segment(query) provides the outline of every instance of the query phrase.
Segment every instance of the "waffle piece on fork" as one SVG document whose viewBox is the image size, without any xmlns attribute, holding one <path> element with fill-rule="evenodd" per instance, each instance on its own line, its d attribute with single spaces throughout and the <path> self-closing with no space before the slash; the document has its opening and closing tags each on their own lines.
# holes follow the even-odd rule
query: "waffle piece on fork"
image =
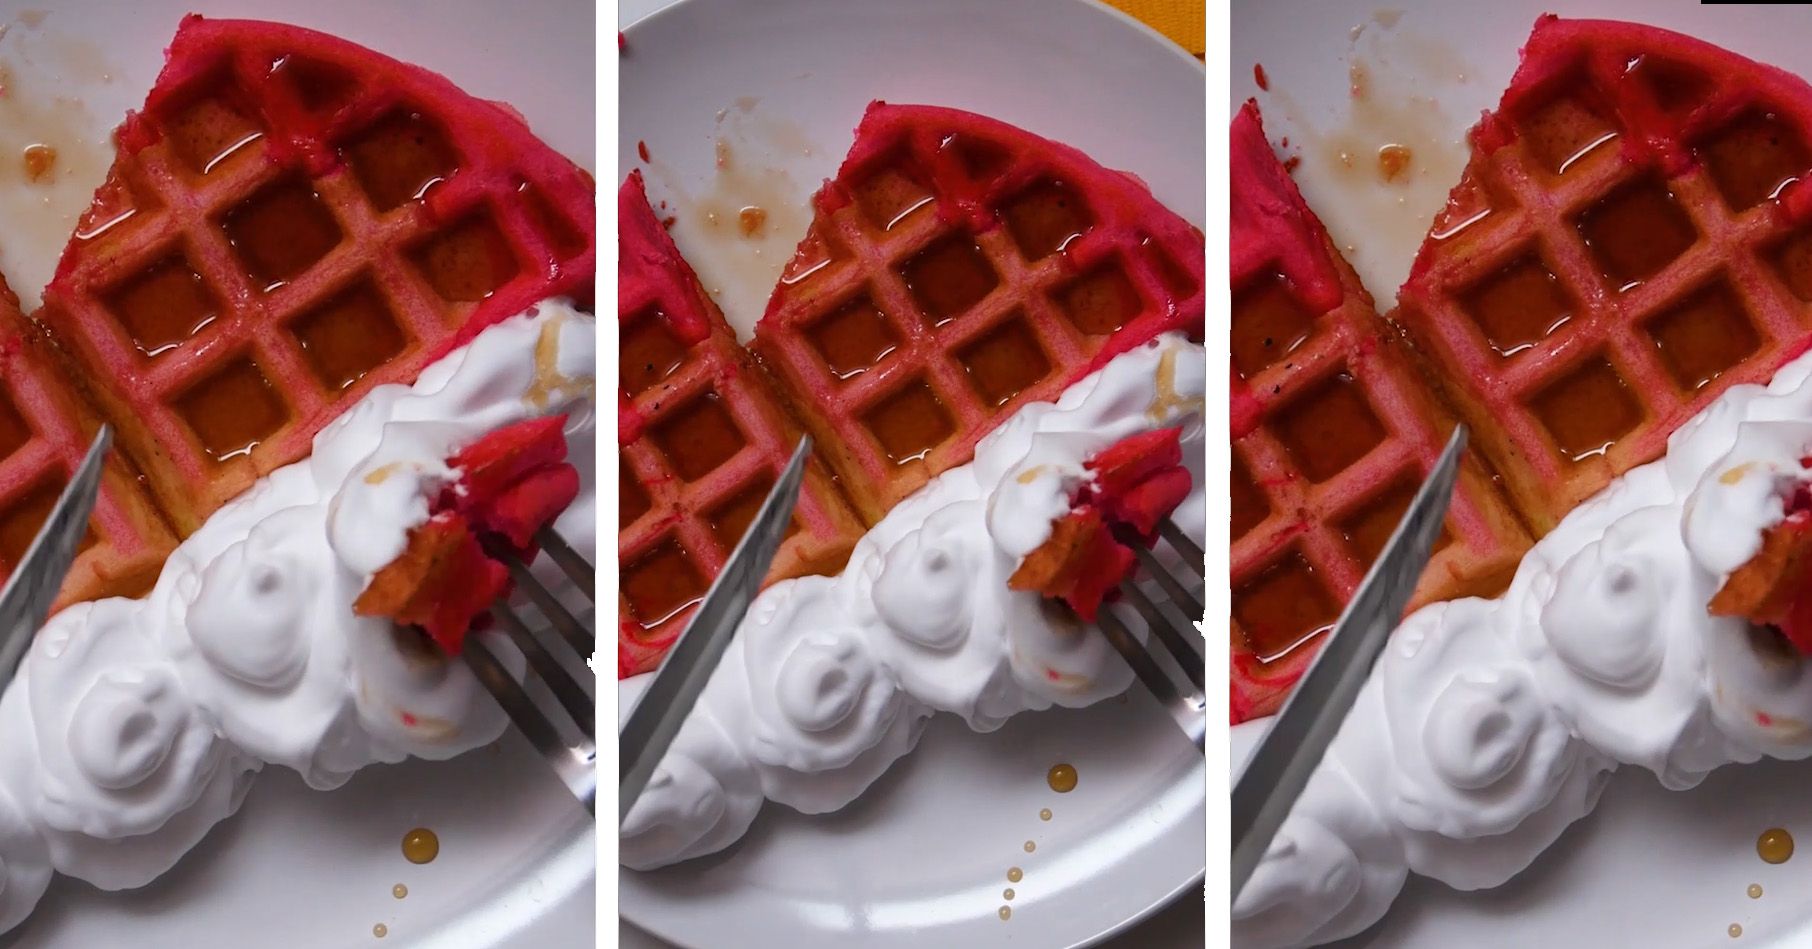
<svg viewBox="0 0 1812 949">
<path fill-rule="evenodd" d="M 650 209 L 639 172 L 634 172 L 619 190 L 620 527 L 619 675 L 652 670 L 685 625 L 790 458 L 801 434 L 798 424 L 786 414 L 764 373 L 756 366 Z M 777 550 L 768 582 L 808 574 L 836 573 L 864 529 L 819 461 L 808 464 L 790 535 Z"/>
<path fill-rule="evenodd" d="M 1317 636 L 1332 626 L 1442 451 L 1455 423 L 1417 373 L 1404 341 L 1379 315 L 1351 267 L 1340 256 L 1266 141 L 1257 107 L 1249 102 L 1232 123 L 1232 470 L 1231 577 L 1232 721 L 1237 722 L 1275 711 L 1316 652 Z M 1530 540 L 1515 513 L 1476 457 L 1464 460 L 1445 533 L 1415 595 L 1414 604 L 1495 591 L 1508 581 Z"/>
<path fill-rule="evenodd" d="M 1055 400 L 1064 389 L 1118 354 L 1166 331 L 1181 331 L 1201 339 L 1204 305 L 1202 236 L 1130 175 L 1105 169 L 1078 151 L 988 118 L 950 108 L 871 104 L 839 173 L 814 198 L 815 219 L 770 301 L 752 344 L 830 463 L 860 514 L 870 523 L 938 473 L 970 461 L 976 441 L 1028 402 Z"/>
<path fill-rule="evenodd" d="M 1472 130 L 1472 160 L 1416 260 L 1395 316 L 1411 333 L 1429 371 L 1473 430 L 1475 443 L 1494 463 L 1538 536 L 1621 473 L 1661 455 L 1673 431 L 1733 384 L 1764 382 L 1812 342 L 1812 194 L 1800 181 L 1812 167 L 1812 87 L 1797 77 L 1688 37 L 1643 25 L 1545 17 L 1538 21 L 1502 103 Z"/>
<path fill-rule="evenodd" d="M 441 77 L 332 37 L 282 24 L 185 18 L 144 108 L 119 127 L 117 159 L 63 256 L 38 317 L 55 337 L 75 376 L 111 423 L 178 533 L 185 535 L 258 477 L 308 454 L 315 433 L 378 383 L 410 382 L 423 367 L 488 326 L 552 295 L 590 300 L 595 266 L 594 188 L 589 176 L 535 138 L 513 110 L 469 96 Z"/>
</svg>

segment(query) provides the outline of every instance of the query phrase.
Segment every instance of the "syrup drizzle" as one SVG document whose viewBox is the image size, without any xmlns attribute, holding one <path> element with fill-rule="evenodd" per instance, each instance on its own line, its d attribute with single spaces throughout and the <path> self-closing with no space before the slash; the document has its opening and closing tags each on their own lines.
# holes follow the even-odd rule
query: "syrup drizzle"
<svg viewBox="0 0 1812 949">
<path fill-rule="evenodd" d="M 1469 153 L 1463 139 L 1469 117 L 1449 115 L 1439 103 L 1470 81 L 1463 61 L 1448 43 L 1415 32 L 1391 16 L 1376 16 L 1350 33 L 1347 57 L 1347 115 L 1331 124 L 1300 104 L 1286 90 L 1288 81 L 1273 68 L 1269 91 L 1262 96 L 1266 113 L 1282 119 L 1302 164 L 1296 181 L 1368 288 L 1391 288 L 1377 299 L 1381 311 L 1394 306 L 1394 289 L 1402 283 L 1407 263 L 1446 201 L 1452 182 L 1459 180 Z"/>
<path fill-rule="evenodd" d="M 700 175 L 683 174 L 660 158 L 646 164 L 652 191 L 661 191 L 669 204 L 685 210 L 675 216 L 671 232 L 713 297 L 729 302 L 724 314 L 743 341 L 749 339 L 761 308 L 793 254 L 799 235 L 806 232 L 812 216 L 807 186 L 782 169 L 819 153 L 798 124 L 760 110 L 757 98 L 742 97 L 718 113 L 711 132 L 716 161 Z"/>
</svg>

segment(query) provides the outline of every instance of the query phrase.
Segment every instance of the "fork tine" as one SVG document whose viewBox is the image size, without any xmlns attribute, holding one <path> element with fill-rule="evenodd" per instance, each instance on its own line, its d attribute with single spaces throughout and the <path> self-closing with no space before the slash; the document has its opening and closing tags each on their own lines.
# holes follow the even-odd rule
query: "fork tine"
<svg viewBox="0 0 1812 949">
<path fill-rule="evenodd" d="M 583 625 L 528 569 L 516 556 L 506 554 L 501 559 L 517 584 L 567 643 L 573 647 L 581 659 L 590 657 L 595 650 L 595 635 Z"/>
<path fill-rule="evenodd" d="M 1167 518 L 1158 524 L 1159 534 L 1170 543 L 1182 557 L 1183 561 L 1190 567 L 1197 577 L 1205 579 L 1205 555 L 1201 547 L 1197 546 L 1171 519 Z"/>
<path fill-rule="evenodd" d="M 534 704 L 526 692 L 477 635 L 467 637 L 461 649 L 461 655 L 486 689 L 498 702 L 510 719 L 538 751 L 546 757 L 565 749 L 552 725 Z"/>
<path fill-rule="evenodd" d="M 537 674 L 587 739 L 594 739 L 595 708 L 592 699 L 587 696 L 582 686 L 551 656 L 524 622 L 504 603 L 500 601 L 492 606 L 492 614 L 501 624 Z"/>
<path fill-rule="evenodd" d="M 1189 592 L 1177 579 L 1170 575 L 1154 554 L 1141 544 L 1134 543 L 1129 545 L 1147 573 L 1153 576 L 1162 587 L 1172 603 L 1176 605 L 1192 623 L 1196 618 L 1205 616 L 1205 609 L 1201 601 Z"/>
<path fill-rule="evenodd" d="M 1131 581 L 1119 584 L 1120 592 L 1146 620 L 1149 629 L 1164 643 L 1198 693 L 1204 689 L 1203 655 L 1189 642 L 1194 636 L 1194 630 L 1182 631 Z"/>
<path fill-rule="evenodd" d="M 536 541 L 541 548 L 579 589 L 587 599 L 595 602 L 595 568 L 567 543 L 550 525 L 537 532 Z"/>
<path fill-rule="evenodd" d="M 1205 704 L 1201 699 L 1186 700 L 1176 689 L 1170 680 L 1145 649 L 1115 615 L 1105 605 L 1097 615 L 1098 625 L 1114 647 L 1132 668 L 1135 674 L 1196 745 L 1200 749 L 1203 745 L 1205 734 Z"/>
<path fill-rule="evenodd" d="M 461 654 L 480 682 L 499 704 L 516 728 L 520 730 L 587 810 L 595 813 L 596 776 L 595 772 L 596 742 L 588 737 L 574 747 L 564 744 L 555 729 L 527 694 L 477 635 L 466 638 Z"/>
</svg>

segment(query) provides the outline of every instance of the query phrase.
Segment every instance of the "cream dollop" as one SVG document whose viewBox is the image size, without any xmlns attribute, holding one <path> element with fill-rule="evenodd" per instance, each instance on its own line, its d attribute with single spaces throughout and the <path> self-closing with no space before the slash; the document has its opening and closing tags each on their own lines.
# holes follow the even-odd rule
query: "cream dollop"
<svg viewBox="0 0 1812 949">
<path fill-rule="evenodd" d="M 47 889 L 53 874 L 46 845 L 40 835 L 25 816 L 22 806 L 11 797 L 4 784 L 0 784 L 0 933 L 25 920 Z"/>
<path fill-rule="evenodd" d="M 352 603 L 374 572 L 402 551 L 408 531 L 428 517 L 427 500 L 449 477 L 444 461 L 455 449 L 502 425 L 547 413 L 568 412 L 572 459 L 581 471 L 583 511 L 593 512 L 591 366 L 595 361 L 595 323 L 562 301 L 550 301 L 495 326 L 424 371 L 416 384 L 377 387 L 317 436 L 311 457 L 275 471 L 218 511 L 173 553 L 149 596 L 138 600 L 112 599 L 70 607 L 49 620 L 0 700 L 0 932 L 22 920 L 43 893 L 52 869 L 111 890 L 142 886 L 167 870 L 215 825 L 237 811 L 255 773 L 267 762 L 295 769 L 314 788 L 336 788 L 361 767 L 411 756 L 442 758 L 488 743 L 506 727 L 503 715 L 466 667 L 425 646 L 418 635 L 352 613 Z M 595 529 L 588 527 L 566 535 L 588 557 L 595 549 Z M 523 658 L 492 638 L 506 664 L 519 674 Z M 557 380 L 542 371 L 552 348 Z"/>
<path fill-rule="evenodd" d="M 1800 421 L 1753 421 L 1740 423 L 1730 457 L 1746 459 L 1721 471 L 1710 465 L 1685 506 L 1685 530 L 1688 546 L 1696 560 L 1708 573 L 1725 576 L 1753 558 L 1761 550 L 1761 531 L 1731 531 L 1731 523 L 1772 527 L 1784 517 L 1783 499 L 1808 478 L 1807 460 L 1812 440 L 1812 420 Z"/>
<path fill-rule="evenodd" d="M 958 714 L 977 730 L 990 730 L 1023 711 L 1098 701 L 1126 689 L 1132 675 L 1101 635 L 1029 592 L 1009 591 L 1006 581 L 1024 555 L 1043 541 L 1084 473 L 1082 461 L 1116 441 L 1149 430 L 1180 425 L 1196 489 L 1177 522 L 1199 542 L 1204 531 L 1202 425 L 1206 361 L 1202 347 L 1171 334 L 1122 355 L 1066 391 L 1057 403 L 1030 404 L 978 443 L 973 463 L 946 471 L 899 504 L 858 543 L 843 574 L 833 578 L 805 578 L 779 583 L 759 595 L 686 724 L 622 829 L 622 863 L 647 870 L 722 849 L 746 831 L 764 797 L 810 814 L 843 808 L 916 744 L 933 710 Z M 624 681 L 622 704 L 627 711 L 643 689 L 639 678 Z M 1117 614 L 1142 635 L 1138 614 L 1115 607 Z"/>
<path fill-rule="evenodd" d="M 746 832 L 765 800 L 759 775 L 731 735 L 735 723 L 722 723 L 715 708 L 700 705 L 693 711 L 620 829 L 620 859 L 624 865 L 643 870 L 711 853 L 727 847 Z M 633 707 L 652 677 L 638 676 L 622 681 L 620 695 L 625 707 Z"/>
<path fill-rule="evenodd" d="M 1522 869 L 1594 805 L 1608 775 L 1622 764 L 1646 768 L 1667 788 L 1688 789 L 1725 764 L 1812 755 L 1812 664 L 1768 633 L 1731 618 L 1709 616 L 1707 603 L 1729 574 L 1759 551 L 1763 531 L 1784 517 L 1784 500 L 1812 479 L 1802 459 L 1812 452 L 1812 355 L 1786 367 L 1769 386 L 1734 387 L 1673 435 L 1665 458 L 1630 471 L 1572 512 L 1526 555 L 1506 595 L 1496 600 L 1464 600 L 1427 607 L 1405 620 L 1296 808 L 1234 907 L 1233 942 L 1242 947 L 1311 945 L 1355 935 L 1384 915 L 1409 870 L 1463 889 L 1497 886 Z M 1266 724 L 1253 722 L 1234 728 L 1235 762 L 1242 762 Z"/>
<path fill-rule="evenodd" d="M 953 579 L 972 568 L 970 552 L 964 546 L 961 535 L 937 530 L 930 524 L 908 535 L 884 557 L 872 588 L 875 607 L 882 619 L 909 643 L 933 652 L 947 652 L 961 648 L 967 638 L 970 622 L 970 606 L 965 585 Z M 948 509 L 938 515 L 953 514 L 958 517 L 974 512 Z"/>
<path fill-rule="evenodd" d="M 829 603 L 831 579 L 810 576 L 764 602 L 764 621 L 745 626 L 747 637 L 734 645 L 751 695 L 770 693 L 772 701 L 750 701 L 741 730 L 746 731 L 749 755 L 767 771 L 809 774 L 846 768 L 873 745 L 873 735 L 886 730 L 901 715 L 926 713 L 909 707 L 907 697 L 883 669 L 856 630 Z M 779 790 L 783 782 L 769 780 Z"/>
<path fill-rule="evenodd" d="M 258 764 L 221 740 L 181 688 L 177 671 L 139 620 L 138 601 L 106 600 L 67 608 L 40 632 L 0 708 L 0 778 L 40 835 L 56 870 L 110 890 L 141 886 L 163 873 L 216 822 L 234 812 Z"/>
</svg>

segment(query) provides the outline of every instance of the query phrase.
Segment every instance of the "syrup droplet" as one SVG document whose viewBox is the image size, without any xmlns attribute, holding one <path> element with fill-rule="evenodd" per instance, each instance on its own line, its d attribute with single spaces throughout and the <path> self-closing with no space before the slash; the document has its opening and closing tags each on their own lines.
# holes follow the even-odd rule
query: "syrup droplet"
<svg viewBox="0 0 1812 949">
<path fill-rule="evenodd" d="M 1051 767 L 1047 775 L 1047 783 L 1054 792 L 1060 793 L 1068 793 L 1076 788 L 1078 781 L 1078 774 L 1075 766 L 1065 763 L 1061 763 Z"/>
<path fill-rule="evenodd" d="M 1790 833 L 1782 828 L 1770 828 L 1762 833 L 1758 838 L 1756 846 L 1758 856 L 1765 862 L 1778 865 L 1784 863 L 1791 858 L 1794 850 L 1794 840 Z"/>
<path fill-rule="evenodd" d="M 408 889 L 406 885 L 399 883 L 393 886 L 392 893 L 394 898 L 400 900 L 406 898 L 408 894 Z"/>
<path fill-rule="evenodd" d="M 739 212 L 739 221 L 741 233 L 746 237 L 752 237 L 758 235 L 764 226 L 768 216 L 766 210 L 758 206 L 751 205 L 741 208 Z"/>
<path fill-rule="evenodd" d="M 1006 888 L 1003 892 L 1003 899 L 1010 901 L 1014 899 L 1016 895 L 1014 888 Z"/>
<path fill-rule="evenodd" d="M 1752 899 L 1759 899 L 1763 894 L 1763 887 L 1758 883 L 1752 883 L 1747 888 L 1747 895 Z"/>
<path fill-rule="evenodd" d="M 998 913 L 999 918 L 1003 921 L 1009 920 L 1011 916 L 1011 908 L 1004 905 L 999 908 Z"/>
<path fill-rule="evenodd" d="M 1407 171 L 1412 159 L 1412 151 L 1406 146 L 1393 143 L 1380 147 L 1377 154 L 1380 173 L 1384 181 L 1395 181 Z"/>
<path fill-rule="evenodd" d="M 382 923 L 374 924 L 372 931 L 374 937 L 380 939 L 385 938 L 388 934 L 388 927 Z"/>
<path fill-rule="evenodd" d="M 1035 842 L 1031 840 L 1027 840 L 1024 844 L 1024 850 L 1028 853 L 1034 852 L 1036 848 Z"/>
<path fill-rule="evenodd" d="M 1042 821 L 1050 821 L 1053 816 L 1051 809 L 1047 808 L 1041 810 L 1039 816 Z"/>
<path fill-rule="evenodd" d="M 1021 868 L 1017 867 L 1011 867 L 1007 873 L 1007 879 L 1011 882 L 1020 882 L 1023 878 L 1023 872 Z"/>
<path fill-rule="evenodd" d="M 431 830 L 424 828 L 414 828 L 404 835 L 402 842 L 402 851 L 405 858 L 414 864 L 428 864 L 438 857 L 440 846 L 437 835 Z"/>
<path fill-rule="evenodd" d="M 23 151 L 23 163 L 28 180 L 35 183 L 42 182 L 49 179 L 54 169 L 57 153 L 53 147 L 39 143 L 27 146 Z"/>
</svg>

